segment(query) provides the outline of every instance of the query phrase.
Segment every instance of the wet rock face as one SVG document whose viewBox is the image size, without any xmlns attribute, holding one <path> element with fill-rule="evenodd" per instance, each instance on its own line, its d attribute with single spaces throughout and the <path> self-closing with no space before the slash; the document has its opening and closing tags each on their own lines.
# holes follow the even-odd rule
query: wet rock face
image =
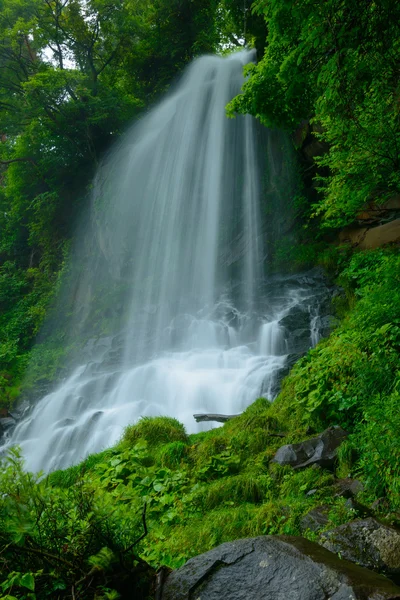
<svg viewBox="0 0 400 600">
<path fill-rule="evenodd" d="M 372 517 L 361 520 L 356 520 L 321 534 L 320 542 L 324 547 L 333 552 L 338 553 L 344 558 L 367 568 L 376 570 L 396 577 L 396 580 L 400 580 L 400 531 L 381 523 Z"/>
<path fill-rule="evenodd" d="M 11 432 L 12 432 L 16 425 L 16 421 L 11 415 L 4 417 L 0 418 L 0 444 L 2 439 L 7 439 Z"/>
<path fill-rule="evenodd" d="M 189 560 L 183 567 L 169 575 L 163 589 L 162 600 L 350 600 L 393 600 L 400 599 L 400 588 L 382 576 L 340 559 L 335 555 L 314 543 L 302 538 L 283 536 L 264 536 L 226 543 L 206 553 Z"/>
<path fill-rule="evenodd" d="M 300 443 L 286 445 L 279 448 L 271 462 L 283 465 L 289 465 L 295 468 L 302 468 L 314 465 L 318 465 L 324 468 L 332 468 L 335 462 L 338 448 L 344 440 L 348 437 L 348 433 L 338 426 L 334 426 L 327 429 L 316 437 L 308 439 Z"/>
<path fill-rule="evenodd" d="M 14 427 L 16 423 L 15 419 L 11 417 L 5 417 L 0 419 L 0 429 L 6 431 L 9 429 Z"/>
</svg>

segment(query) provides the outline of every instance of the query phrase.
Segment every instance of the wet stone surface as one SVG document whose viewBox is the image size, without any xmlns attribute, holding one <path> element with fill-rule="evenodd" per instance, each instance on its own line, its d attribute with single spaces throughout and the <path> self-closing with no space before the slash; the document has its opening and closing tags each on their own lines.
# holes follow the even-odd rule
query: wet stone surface
<svg viewBox="0 0 400 600">
<path fill-rule="evenodd" d="M 400 581 L 400 530 L 382 523 L 373 518 L 367 518 L 353 521 L 323 533 L 320 538 L 320 544 L 332 552 L 339 553 L 344 558 L 365 567 L 379 571 L 395 577 L 398 582 Z"/>
<path fill-rule="evenodd" d="M 303 441 L 297 444 L 291 444 L 285 445 L 279 448 L 271 462 L 281 465 L 289 465 L 295 468 L 303 468 L 315 465 L 325 468 L 333 468 L 335 463 L 338 449 L 342 442 L 348 437 L 348 433 L 338 426 L 334 426 L 327 429 L 317 436 Z"/>
<path fill-rule="evenodd" d="M 184 566 L 168 575 L 161 600 L 350 600 L 393 600 L 400 599 L 400 588 L 384 577 L 343 560 L 316 544 L 302 538 L 283 536 L 265 536 L 226 543 L 206 553 L 189 560 Z"/>
</svg>

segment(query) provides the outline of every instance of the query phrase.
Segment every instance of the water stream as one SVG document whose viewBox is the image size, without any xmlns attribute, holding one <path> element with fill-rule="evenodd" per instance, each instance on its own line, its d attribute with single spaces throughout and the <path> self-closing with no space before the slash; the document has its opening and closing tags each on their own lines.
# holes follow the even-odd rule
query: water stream
<svg viewBox="0 0 400 600">
<path fill-rule="evenodd" d="M 289 355 L 304 351 L 318 340 L 319 300 L 312 277 L 275 279 L 265 278 L 265 243 L 261 210 L 263 193 L 262 162 L 271 153 L 270 141 L 250 116 L 226 119 L 225 106 L 243 84 L 243 65 L 254 57 L 247 51 L 224 58 L 205 56 L 194 62 L 171 93 L 137 125 L 132 128 L 104 162 L 95 180 L 91 205 L 92 254 L 82 261 L 79 283 L 74 291 L 75 311 L 71 319 L 71 331 L 87 331 L 102 296 L 110 295 L 115 318 L 114 334 L 90 338 L 69 377 L 36 404 L 28 416 L 16 428 L 9 443 L 21 445 L 28 469 L 49 471 L 76 463 L 89 454 L 110 446 L 120 438 L 125 426 L 146 415 L 176 416 L 192 432 L 206 426 L 194 423 L 193 414 L 207 412 L 232 414 L 241 412 L 261 394 L 273 400 L 277 392 L 279 375 L 286 366 Z"/>
</svg>

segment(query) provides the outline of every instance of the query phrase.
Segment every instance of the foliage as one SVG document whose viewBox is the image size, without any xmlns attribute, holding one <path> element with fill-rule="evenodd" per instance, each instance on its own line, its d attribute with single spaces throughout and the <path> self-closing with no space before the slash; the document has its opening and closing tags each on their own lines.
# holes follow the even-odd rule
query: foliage
<svg viewBox="0 0 400 600">
<path fill-rule="evenodd" d="M 395 523 L 399 504 L 399 366 L 399 256 L 391 249 L 356 253 L 349 257 L 340 252 L 331 255 L 329 261 L 337 259 L 338 279 L 350 300 L 345 318 L 329 338 L 322 341 L 297 364 L 284 382 L 282 392 L 273 404 L 261 397 L 242 414 L 214 430 L 188 436 L 179 421 L 166 417 L 145 418 L 129 428 L 117 446 L 98 455 L 89 456 L 83 463 L 41 478 L 23 472 L 18 454 L 14 453 L 4 460 L 0 483 L 0 568 L 3 594 L 29 598 L 67 597 L 73 585 L 77 598 L 110 597 L 115 589 L 124 596 L 125 584 L 144 585 L 151 575 L 148 565 L 177 568 L 192 556 L 224 542 L 242 537 L 270 534 L 304 535 L 314 540 L 316 534 L 302 529 L 301 520 L 311 509 L 322 504 L 329 506 L 327 529 L 357 518 L 357 509 L 349 508 L 334 488 L 335 477 L 357 476 L 364 484 L 361 501 L 370 506 L 377 498 L 385 498 L 385 518 Z M 318 469 L 296 470 L 269 463 L 280 445 L 306 439 L 310 429 L 316 431 L 337 423 L 350 431 L 349 440 L 341 447 L 334 472 Z"/>
<path fill-rule="evenodd" d="M 314 207 L 314 214 L 322 217 L 325 226 L 336 227 L 351 222 L 367 201 L 383 202 L 400 191 L 400 163 L 399 159 L 400 125 L 398 104 L 400 60 L 400 8 L 388 0 L 378 3 L 371 1 L 360 4 L 352 0 L 332 0 L 318 3 L 302 0 L 294 5 L 288 0 L 257 0 L 253 5 L 253 11 L 264 16 L 268 31 L 267 44 L 263 58 L 259 63 L 248 67 L 249 78 L 243 89 L 243 93 L 230 103 L 228 112 L 252 113 L 268 126 L 286 128 L 292 131 L 305 119 L 312 119 L 317 139 L 329 144 L 329 151 L 315 160 L 319 166 L 318 185 L 322 194 Z"/>
<path fill-rule="evenodd" d="M 400 261 L 396 252 L 388 249 L 355 253 L 339 277 L 339 281 L 345 288 L 354 305 L 350 313 L 328 339 L 323 341 L 298 362 L 284 385 L 282 399 L 290 402 L 298 415 L 305 421 L 311 421 L 314 425 L 339 424 L 351 429 L 358 423 L 372 398 L 380 395 L 385 398 L 391 393 L 399 369 L 400 317 Z"/>
<path fill-rule="evenodd" d="M 111 587 L 123 591 L 126 586 L 135 586 L 139 597 L 143 597 L 141 577 L 146 581 L 151 573 L 139 565 L 133 551 L 140 528 L 140 518 L 128 518 L 123 513 L 123 506 L 116 506 L 111 495 L 100 493 L 89 480 L 80 480 L 77 486 L 65 488 L 51 486 L 48 479 L 39 478 L 23 472 L 20 456 L 13 450 L 2 462 L 0 512 L 1 516 L 0 533 L 1 556 L 0 560 L 1 588 L 10 597 L 16 594 L 20 598 L 61 598 L 74 596 L 78 598 L 111 598 Z"/>
<path fill-rule="evenodd" d="M 219 41 L 225 46 L 241 46 L 245 36 L 260 48 L 268 31 L 266 53 L 258 65 L 250 65 L 243 94 L 230 104 L 230 112 L 251 112 L 264 123 L 292 130 L 303 119 L 313 119 L 317 138 L 329 144 L 329 152 L 317 159 L 320 196 L 313 209 L 299 196 L 300 212 L 322 217 L 327 225 L 336 227 L 351 221 L 367 200 L 383 201 L 399 190 L 399 8 L 386 0 L 380 3 L 330 0 L 322 3 L 256 0 L 251 16 L 248 4 L 232 0 L 155 0 L 106 3 L 101 0 L 3 0 L 0 18 L 0 123 L 1 128 L 0 251 L 0 401 L 10 406 L 18 394 L 29 351 L 63 275 L 67 275 L 69 241 L 87 192 L 88 183 L 103 153 L 124 127 L 177 76 L 186 62 L 201 52 L 214 50 Z M 399 483 L 400 259 L 393 248 L 351 254 L 348 248 L 331 248 L 318 230 L 313 243 L 274 248 L 281 263 L 295 258 L 298 266 L 320 261 L 346 291 L 335 303 L 344 319 L 334 332 L 294 366 L 274 404 L 261 397 L 240 416 L 215 430 L 188 436 L 182 424 L 169 417 L 144 418 L 127 428 L 120 444 L 77 465 L 47 476 L 25 473 L 18 451 L 11 451 L 0 464 L 0 586 L 3 599 L 54 598 L 109 599 L 148 596 L 153 566 L 177 567 L 190 557 L 231 539 L 264 534 L 299 534 L 301 517 L 323 502 L 331 507 L 327 528 L 353 519 L 355 515 L 333 491 L 334 476 L 358 476 L 364 483 L 363 501 L 368 505 L 383 496 L 388 520 L 395 521 L 400 505 Z M 310 469 L 299 471 L 269 463 L 279 446 L 301 440 L 333 423 L 349 429 L 349 441 L 341 448 L 335 472 Z M 61 330 L 36 350 L 28 381 L 43 388 L 65 368 L 67 348 Z"/>
<path fill-rule="evenodd" d="M 137 424 L 127 427 L 124 433 L 123 442 L 129 444 L 133 444 L 139 439 L 143 439 L 151 446 L 155 446 L 169 442 L 187 442 L 187 436 L 183 425 L 173 418 L 169 417 L 159 417 L 151 418 L 143 416 Z"/>
<path fill-rule="evenodd" d="M 167 87 L 189 60 L 198 54 L 215 49 L 220 35 L 215 26 L 217 0 L 181 0 L 173 2 L 162 0 L 105 2 L 101 0 L 3 0 L 0 13 L 0 174 L 0 298 L 1 318 L 0 363 L 0 403 L 10 405 L 19 388 L 28 360 L 28 353 L 56 292 L 70 249 L 69 243 L 85 204 L 89 186 L 96 167 L 109 146 L 155 97 Z M 47 368 L 41 379 L 51 379 L 60 370 L 61 359 Z M 60 340 L 53 337 L 49 346 L 60 356 Z"/>
</svg>

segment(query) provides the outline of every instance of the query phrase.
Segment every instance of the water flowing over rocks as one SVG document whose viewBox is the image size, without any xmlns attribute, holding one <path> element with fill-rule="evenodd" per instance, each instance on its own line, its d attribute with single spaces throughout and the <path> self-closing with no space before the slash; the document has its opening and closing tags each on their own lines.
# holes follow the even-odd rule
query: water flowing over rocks
<svg viewBox="0 0 400 600">
<path fill-rule="evenodd" d="M 182 567 L 169 575 L 164 586 L 162 600 L 360 600 L 395 600 L 400 598 L 400 588 L 382 576 L 344 560 L 340 560 L 337 556 L 318 545 L 302 538 L 283 536 L 266 536 L 250 539 L 244 539 L 224 544 L 206 553 L 191 559 Z"/>
<path fill-rule="evenodd" d="M 214 413 L 239 414 L 256 398 L 263 395 L 273 400 L 279 392 L 281 379 L 299 357 L 315 344 L 326 330 L 323 325 L 332 290 L 319 270 L 313 270 L 306 274 L 272 277 L 265 282 L 259 302 L 259 312 L 251 317 L 234 312 L 219 303 L 217 315 L 195 319 L 189 315 L 174 319 L 169 328 L 170 338 L 174 340 L 173 348 L 142 364 L 128 368 L 124 362 L 124 335 L 120 333 L 87 341 L 80 356 L 81 365 L 57 388 L 33 406 L 29 415 L 24 412 L 18 414 L 18 425 L 11 439 L 24 449 L 35 448 L 27 456 L 27 466 L 33 470 L 63 468 L 84 458 L 87 454 L 101 450 L 117 441 L 126 425 L 133 422 L 140 416 L 162 415 L 174 416 L 184 423 L 189 431 L 210 427 L 209 422 L 196 425 L 192 415 Z M 186 340 L 189 331 L 194 340 Z M 192 351 L 187 343 L 194 343 Z"/>
<path fill-rule="evenodd" d="M 243 65 L 254 59 L 254 52 L 246 51 L 225 58 L 202 56 L 190 66 L 170 94 L 133 127 L 105 159 L 95 179 L 88 220 L 76 242 L 68 281 L 60 297 L 60 313 L 65 316 L 72 341 L 79 339 L 84 348 L 73 355 L 71 371 L 36 403 L 14 429 L 9 443 L 21 445 L 28 469 L 49 471 L 70 466 L 118 441 L 126 426 L 144 416 L 164 415 L 178 418 L 190 432 L 201 431 L 213 425 L 203 423 L 196 424 L 192 414 L 239 414 L 260 395 L 273 400 L 279 391 L 281 379 L 295 359 L 326 336 L 332 324 L 328 317 L 332 291 L 319 268 L 299 275 L 275 276 L 267 272 L 271 231 L 279 236 L 291 230 L 296 179 L 288 171 L 288 146 L 282 133 L 266 131 L 250 115 L 227 119 L 224 107 L 243 86 Z M 262 216 L 261 202 L 268 203 L 268 216 Z"/>
<path fill-rule="evenodd" d="M 348 433 L 338 426 L 334 426 L 327 429 L 316 437 L 310 438 L 297 444 L 291 444 L 285 445 L 279 448 L 271 462 L 281 465 L 289 465 L 297 469 L 317 465 L 323 468 L 333 468 L 336 460 L 337 452 L 338 448 L 348 436 Z"/>
</svg>

